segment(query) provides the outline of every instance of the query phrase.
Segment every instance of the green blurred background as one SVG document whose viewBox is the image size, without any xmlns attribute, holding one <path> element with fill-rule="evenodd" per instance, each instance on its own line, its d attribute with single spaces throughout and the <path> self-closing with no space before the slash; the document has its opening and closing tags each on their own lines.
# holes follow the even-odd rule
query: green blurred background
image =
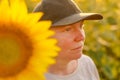
<svg viewBox="0 0 120 80">
<path fill-rule="evenodd" d="M 96 12 L 101 13 L 104 17 L 104 19 L 99 21 L 85 21 L 85 26 L 86 38 L 84 50 L 84 54 L 86 54 L 90 56 L 94 61 L 98 69 L 100 76 L 101 80 L 120 80 L 120 21 L 120 1 L 118 0 L 75 0 L 75 1 L 82 10 L 84 12 Z M 27 5 L 28 7 L 28 11 L 31 13 L 34 7 L 40 0 L 26 0 Z"/>
</svg>

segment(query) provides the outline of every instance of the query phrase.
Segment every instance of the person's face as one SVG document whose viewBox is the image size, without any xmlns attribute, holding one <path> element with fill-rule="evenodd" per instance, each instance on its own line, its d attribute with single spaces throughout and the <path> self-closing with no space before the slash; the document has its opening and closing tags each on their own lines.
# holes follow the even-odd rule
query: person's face
<svg viewBox="0 0 120 80">
<path fill-rule="evenodd" d="M 83 27 L 83 21 L 80 21 L 80 22 L 70 25 L 66 26 L 54 27 L 50 29 L 54 31 L 55 31 L 56 34 L 52 37 L 55 38 L 58 40 L 58 44 L 57 44 L 61 49 L 61 50 L 58 55 L 57 58 L 58 59 L 72 60 L 80 58 L 80 56 L 81 56 L 84 44 L 85 35 Z"/>
</svg>

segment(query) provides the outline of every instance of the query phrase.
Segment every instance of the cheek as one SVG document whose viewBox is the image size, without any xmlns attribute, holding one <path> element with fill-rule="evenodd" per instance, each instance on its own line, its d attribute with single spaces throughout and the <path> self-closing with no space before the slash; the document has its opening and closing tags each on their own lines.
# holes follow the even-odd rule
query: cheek
<svg viewBox="0 0 120 80">
<path fill-rule="evenodd" d="M 71 38 L 67 36 L 68 37 L 65 36 L 58 39 L 58 46 L 63 50 L 61 51 L 65 51 L 71 49 L 72 44 L 73 45 L 72 41 L 73 43 L 72 39 L 73 38 Z"/>
</svg>

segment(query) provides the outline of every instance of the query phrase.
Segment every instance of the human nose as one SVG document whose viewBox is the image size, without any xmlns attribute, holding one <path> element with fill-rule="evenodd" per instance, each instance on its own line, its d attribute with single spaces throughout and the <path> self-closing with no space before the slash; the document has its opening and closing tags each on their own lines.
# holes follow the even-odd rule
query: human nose
<svg viewBox="0 0 120 80">
<path fill-rule="evenodd" d="M 84 41 L 85 37 L 85 33 L 84 30 L 77 30 L 76 32 L 75 30 L 75 35 L 76 35 L 74 39 L 74 41 L 79 42 L 80 41 Z"/>
</svg>

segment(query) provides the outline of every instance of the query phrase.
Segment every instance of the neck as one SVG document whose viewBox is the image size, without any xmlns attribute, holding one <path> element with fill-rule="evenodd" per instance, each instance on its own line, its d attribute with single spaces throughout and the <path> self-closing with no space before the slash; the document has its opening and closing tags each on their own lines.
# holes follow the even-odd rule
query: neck
<svg viewBox="0 0 120 80">
<path fill-rule="evenodd" d="M 73 73 L 77 67 L 77 64 L 78 66 L 77 60 L 67 61 L 62 61 L 64 60 L 60 61 L 62 60 L 58 61 L 57 59 L 56 64 L 50 66 L 48 71 L 50 71 L 48 72 L 53 74 L 60 75 L 65 75 Z"/>
</svg>

